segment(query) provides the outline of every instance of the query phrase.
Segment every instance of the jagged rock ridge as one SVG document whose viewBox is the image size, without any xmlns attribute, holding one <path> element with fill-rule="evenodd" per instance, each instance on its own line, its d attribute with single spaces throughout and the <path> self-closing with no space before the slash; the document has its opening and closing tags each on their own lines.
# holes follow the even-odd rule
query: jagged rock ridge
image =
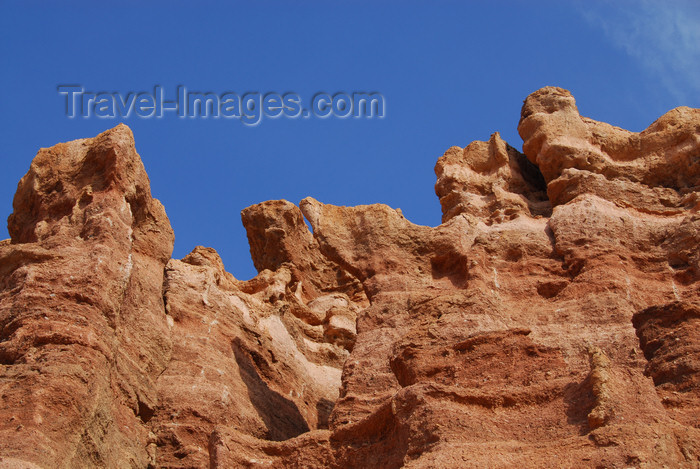
<svg viewBox="0 0 700 469">
<path fill-rule="evenodd" d="M 700 110 L 678 107 L 638 134 L 580 116 L 570 92 L 548 86 L 525 100 L 518 130 L 524 141 L 522 154 L 494 134 L 489 141 L 449 149 L 436 163 L 437 192 L 443 211 L 443 224 L 435 228 L 413 225 L 398 211 L 384 205 L 337 207 L 306 198 L 298 206 L 286 201 L 263 202 L 241 212 L 258 276 L 245 282 L 232 277 L 213 248 L 198 247 L 182 260 L 171 259 L 173 234 L 162 206 L 150 194 L 149 183 L 128 128 L 121 125 L 98 136 L 42 149 L 20 182 L 8 225 L 11 239 L 0 244 L 0 467 L 293 467 L 304 468 L 555 467 L 698 467 L 700 442 Z"/>
</svg>

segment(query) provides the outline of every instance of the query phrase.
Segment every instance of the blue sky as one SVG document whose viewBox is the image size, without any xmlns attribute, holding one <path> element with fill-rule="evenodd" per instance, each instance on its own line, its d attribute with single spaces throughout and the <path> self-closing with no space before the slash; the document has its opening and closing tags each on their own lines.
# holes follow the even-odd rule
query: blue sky
<svg viewBox="0 0 700 469">
<path fill-rule="evenodd" d="M 215 247 L 234 276 L 245 280 L 255 275 L 239 210 L 260 201 L 283 198 L 297 203 L 306 196 L 337 205 L 383 203 L 400 208 L 413 223 L 435 226 L 440 223 L 440 206 L 433 190 L 435 161 L 448 147 L 486 139 L 496 130 L 517 149 L 523 144 L 516 131 L 522 99 L 541 86 L 556 85 L 572 90 L 582 114 L 636 131 L 643 130 L 660 115 L 678 105 L 700 107 L 700 3 L 688 1 L 543 2 L 523 1 L 328 1 L 152 2 L 70 2 L 0 1 L 0 82 L 3 92 L 0 101 L 0 215 L 9 216 L 16 185 L 39 148 L 64 141 L 93 136 L 123 121 L 133 129 L 137 147 L 151 179 L 153 195 L 163 201 L 176 234 L 174 257 L 183 257 L 197 244 Z M 173 96 L 178 84 L 199 92 L 296 92 L 307 102 L 316 92 L 379 92 L 385 97 L 386 113 L 383 119 L 263 119 L 258 126 L 247 126 L 234 119 L 140 118 L 134 115 L 124 119 L 66 118 L 64 97 L 56 91 L 60 84 L 80 84 L 87 90 L 126 93 L 152 90 L 156 84 Z M 5 224 L 0 227 L 0 239 L 8 237 Z"/>
</svg>

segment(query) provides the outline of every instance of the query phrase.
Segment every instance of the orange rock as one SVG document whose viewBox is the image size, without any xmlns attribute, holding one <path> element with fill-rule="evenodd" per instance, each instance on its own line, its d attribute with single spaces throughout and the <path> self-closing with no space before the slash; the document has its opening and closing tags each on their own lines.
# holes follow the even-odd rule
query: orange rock
<svg viewBox="0 0 700 469">
<path fill-rule="evenodd" d="M 2 289 L 0 296 L 0 400 L 0 454 L 42 467 L 145 467 L 148 462 L 146 446 L 149 430 L 147 425 L 158 404 L 157 379 L 169 363 L 172 344 L 162 300 L 163 269 L 171 254 L 174 236 L 162 205 L 151 197 L 149 180 L 135 150 L 132 133 L 126 126 L 120 125 L 94 138 L 79 140 L 40 150 L 27 174 L 20 181 L 8 225 L 12 243 L 0 246 Z"/>
<path fill-rule="evenodd" d="M 9 225 L 12 242 L 0 242 L 0 462 L 8 467 L 415 468 L 509 467 L 697 467 L 700 456 L 700 356 L 698 352 L 700 307 L 700 110 L 681 108 L 668 112 L 643 132 L 633 133 L 580 116 L 569 91 L 548 87 L 531 94 L 524 103 L 519 131 L 525 142 L 522 155 L 494 133 L 488 141 L 450 148 L 436 163 L 436 191 L 443 209 L 443 224 L 435 228 L 411 224 L 399 211 L 384 205 L 337 207 L 306 198 L 298 206 L 286 201 L 269 201 L 246 208 L 242 214 L 258 276 L 245 282 L 232 277 L 213 248 L 198 247 L 182 260 L 170 259 L 173 236 L 161 205 L 150 197 L 149 184 L 127 128 L 122 125 L 96 137 L 41 150 L 19 186 Z"/>
</svg>

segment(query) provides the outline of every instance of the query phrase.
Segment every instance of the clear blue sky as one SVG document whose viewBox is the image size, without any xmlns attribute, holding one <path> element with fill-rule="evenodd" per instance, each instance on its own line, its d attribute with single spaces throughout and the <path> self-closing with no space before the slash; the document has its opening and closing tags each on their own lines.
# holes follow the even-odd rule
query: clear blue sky
<svg viewBox="0 0 700 469">
<path fill-rule="evenodd" d="M 124 121 L 134 132 L 137 147 L 151 179 L 153 195 L 163 201 L 176 234 L 174 257 L 181 258 L 199 244 L 216 248 L 235 277 L 246 279 L 255 275 L 239 210 L 260 201 L 283 198 L 297 203 L 306 196 L 341 206 L 382 202 L 401 209 L 411 222 L 434 226 L 440 223 L 440 207 L 433 190 L 435 161 L 448 147 L 486 139 L 496 130 L 517 149 L 522 143 L 516 131 L 522 99 L 541 86 L 556 85 L 572 90 L 584 115 L 640 132 L 665 111 L 680 105 L 700 107 L 700 3 L 679 1 L 658 2 L 408 1 L 321 1 L 177 2 L 68 2 L 0 1 L 0 107 L 0 214 L 9 216 L 16 185 L 39 148 L 74 139 L 93 136 Z M 275 119 L 251 128 L 231 119 L 128 118 L 124 119 L 67 119 L 64 96 L 58 95 L 57 84 L 82 84 L 87 90 L 125 93 L 151 90 L 157 84 L 171 95 L 180 83 L 191 90 L 216 92 L 295 92 L 307 99 L 317 92 L 377 91 L 386 98 L 386 116 L 382 119 Z M 3 222 L 0 239 L 9 237 Z"/>
</svg>

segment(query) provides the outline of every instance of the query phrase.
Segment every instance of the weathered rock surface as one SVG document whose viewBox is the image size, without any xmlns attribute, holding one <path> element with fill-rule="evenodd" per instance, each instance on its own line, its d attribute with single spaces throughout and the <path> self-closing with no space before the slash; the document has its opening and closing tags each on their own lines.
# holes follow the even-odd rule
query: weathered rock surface
<svg viewBox="0 0 700 469">
<path fill-rule="evenodd" d="M 0 246 L 0 442 L 1 456 L 43 467 L 145 467 L 148 462 L 145 443 L 149 432 L 146 424 L 158 405 L 157 379 L 169 363 L 172 345 L 162 301 L 163 271 L 172 251 L 174 237 L 162 205 L 150 196 L 149 181 L 134 146 L 131 130 L 121 125 L 94 138 L 74 141 L 41 150 L 20 182 L 8 224 L 12 242 Z"/>
<path fill-rule="evenodd" d="M 549 87 L 531 94 L 524 103 L 519 129 L 524 141 L 522 154 L 494 134 L 489 141 L 449 149 L 436 163 L 437 191 L 443 211 L 443 224 L 435 228 L 413 225 L 398 211 L 384 205 L 337 207 L 306 198 L 298 206 L 285 201 L 263 202 L 241 212 L 258 276 L 245 282 L 233 278 L 213 249 L 198 247 L 182 260 L 170 259 L 173 237 L 164 209 L 153 199 L 129 130 L 122 125 L 101 135 L 41 150 L 19 186 L 9 224 L 12 240 L 0 243 L 0 466 L 9 467 L 413 468 L 512 467 L 700 467 L 700 110 L 679 107 L 638 134 L 581 117 L 569 92 Z"/>
</svg>

